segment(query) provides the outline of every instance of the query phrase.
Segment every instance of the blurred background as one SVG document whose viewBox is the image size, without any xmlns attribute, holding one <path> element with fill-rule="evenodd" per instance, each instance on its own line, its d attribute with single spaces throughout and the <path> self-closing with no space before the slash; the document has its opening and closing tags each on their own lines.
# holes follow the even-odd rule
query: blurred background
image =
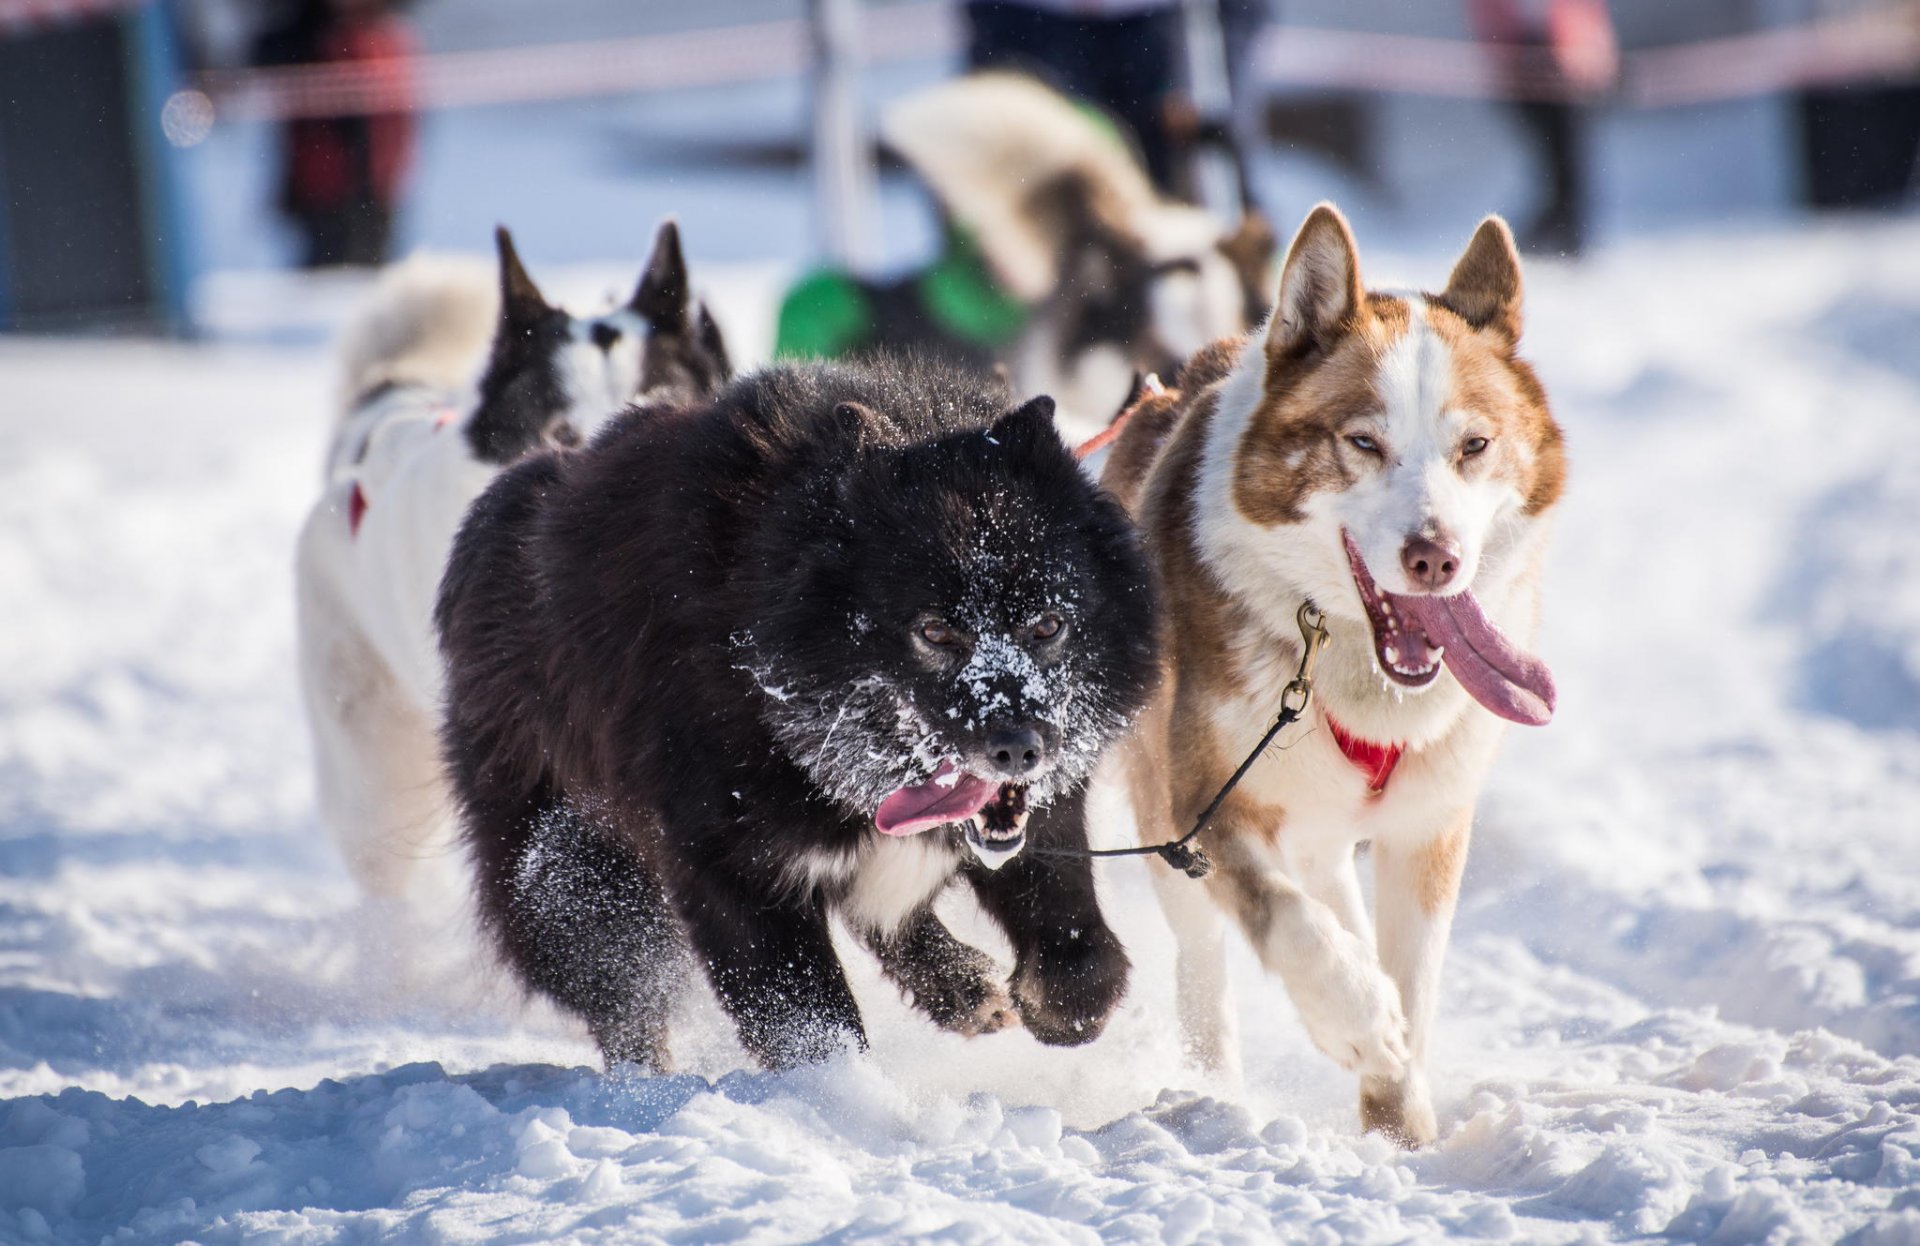
<svg viewBox="0 0 1920 1246">
<path fill-rule="evenodd" d="M 629 1216 L 644 1239 L 738 1236 L 736 1193 L 782 1238 L 821 1233 L 856 1188 L 869 1238 L 920 1232 L 947 1208 L 997 1241 L 1044 1212 L 1157 1241 L 1216 1236 L 1412 1239 L 1920 1241 L 1920 857 L 1912 846 L 1920 779 L 1920 299 L 1920 3 L 1850 0 L 547 0 L 0 0 L 0 1241 L 219 1241 L 266 1235 L 428 1240 L 562 1229 L 511 1218 L 544 1194 L 588 1235 Z M 426 248 L 491 260 L 494 226 L 506 223 L 540 288 L 566 301 L 629 297 L 662 217 L 678 217 L 696 292 L 712 303 L 736 362 L 851 346 L 915 322 L 961 353 L 1012 360 L 1029 393 L 1075 382 L 1081 415 L 1103 426 L 1133 375 L 1218 333 L 1170 296 L 1234 263 L 1233 329 L 1274 294 L 1273 251 L 1320 198 L 1350 214 L 1370 283 L 1438 285 L 1482 214 L 1506 213 L 1528 253 L 1525 342 L 1573 450 L 1540 643 L 1561 691 L 1552 729 L 1513 732 L 1478 812 L 1434 1064 L 1448 1143 L 1417 1157 L 1353 1136 L 1352 1081 L 1314 1053 L 1284 996 L 1236 941 L 1251 1118 L 1195 1106 L 1169 1017 L 1175 966 L 1143 865 L 1108 866 L 1102 884 L 1136 964 L 1135 997 L 1100 1042 L 1068 1053 L 1005 1034 L 991 1054 L 929 1029 L 861 957 L 859 990 L 886 1083 L 803 1112 L 674 1080 L 636 1116 L 603 1094 L 583 1030 L 504 984 L 457 924 L 424 928 L 420 984 L 320 827 L 295 661 L 294 551 L 338 412 L 334 338 L 387 258 Z M 983 112 L 954 76 L 969 64 L 1027 68 L 1099 109 L 1140 157 L 1053 215 L 1063 238 L 1028 248 L 1007 203 L 1057 183 L 1063 105 Z M 558 1108 L 659 1141 L 537 1187 L 513 1168 Z M 1092 1137 L 1110 1161 L 1065 1163 L 1057 1197 L 1000 1130 L 998 1104 L 1055 1109 L 1072 1129 L 1152 1113 Z M 704 1078 L 741 1068 L 727 1027 L 707 1024 L 679 1054 Z M 900 112 L 932 93 L 948 103 L 898 152 Z M 783 1197 L 760 1155 L 808 1172 Z M 1001 202 L 959 202 L 998 179 Z"/>
<path fill-rule="evenodd" d="M 1920 6 L 1909 0 L 1110 0 L 956 4 L 918 0 L 708 0 L 700 5 L 589 0 L 0 0 L 0 331 L 129 329 L 228 338 L 308 339 L 328 332 L 349 298 L 323 277 L 293 300 L 277 272 L 375 262 L 419 247 L 482 252 L 497 221 L 511 225 L 535 265 L 638 261 L 659 218 L 678 215 L 694 265 L 757 268 L 759 286 L 823 261 L 874 278 L 926 263 L 940 248 L 939 218 L 914 175 L 871 142 L 886 104 L 973 64 L 1019 64 L 1108 109 L 1130 133 L 1162 190 L 1234 216 L 1240 198 L 1264 210 L 1283 235 L 1318 198 L 1339 200 L 1367 245 L 1414 253 L 1454 246 L 1484 211 L 1503 211 L 1535 254 L 1572 257 L 1647 233 L 1777 224 L 1824 211 L 1912 212 L 1920 125 Z M 765 350 L 772 312 L 765 323 L 729 324 L 748 359 Z"/>
</svg>

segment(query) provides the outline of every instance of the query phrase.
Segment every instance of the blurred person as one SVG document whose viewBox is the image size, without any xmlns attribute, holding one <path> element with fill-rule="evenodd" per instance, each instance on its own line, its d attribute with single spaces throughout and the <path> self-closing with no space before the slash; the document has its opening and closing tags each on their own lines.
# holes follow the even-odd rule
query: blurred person
<svg viewBox="0 0 1920 1246">
<path fill-rule="evenodd" d="M 969 0 L 965 5 L 968 70 L 1003 69 L 1029 72 L 1069 96 L 1096 105 L 1121 122 L 1137 145 L 1151 179 L 1162 192 L 1178 192 L 1175 131 L 1193 112 L 1180 93 L 1182 38 L 1180 0 Z"/>
<path fill-rule="evenodd" d="M 1547 182 L 1546 199 L 1529 225 L 1519 233 L 1522 249 L 1549 254 L 1578 255 L 1585 249 L 1588 231 L 1583 102 L 1612 88 L 1620 73 L 1617 41 L 1605 0 L 1468 0 L 1475 31 L 1483 41 L 1519 50 L 1502 61 L 1513 114 L 1541 155 Z M 1526 49 L 1545 51 L 1545 58 L 1526 55 Z"/>
<path fill-rule="evenodd" d="M 380 113 L 291 119 L 282 130 L 283 166 L 277 205 L 303 234 L 302 266 L 310 268 L 341 264 L 371 266 L 386 262 L 391 250 L 394 218 L 413 155 L 417 127 L 411 108 L 414 39 L 394 0 L 293 0 L 255 40 L 253 62 L 261 66 L 325 64 L 378 66 L 398 108 Z"/>
</svg>

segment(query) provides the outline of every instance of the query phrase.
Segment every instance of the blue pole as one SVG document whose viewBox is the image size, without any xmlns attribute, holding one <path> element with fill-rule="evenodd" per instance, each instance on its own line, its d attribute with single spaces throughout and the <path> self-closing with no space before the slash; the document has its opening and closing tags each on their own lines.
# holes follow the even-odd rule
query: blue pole
<svg viewBox="0 0 1920 1246">
<path fill-rule="evenodd" d="M 162 128 L 162 114 L 167 101 L 180 86 L 180 56 L 174 28 L 162 0 L 150 0 L 126 16 L 130 117 L 139 163 L 148 271 L 154 285 L 156 303 L 167 329 L 178 336 L 191 333 L 187 302 L 194 265 L 194 244 L 186 212 L 182 153 L 167 140 Z"/>
</svg>

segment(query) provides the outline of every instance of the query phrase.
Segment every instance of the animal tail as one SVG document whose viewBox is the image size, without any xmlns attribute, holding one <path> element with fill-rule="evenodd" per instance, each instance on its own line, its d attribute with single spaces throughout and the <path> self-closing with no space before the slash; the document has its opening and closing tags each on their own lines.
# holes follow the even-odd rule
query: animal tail
<svg viewBox="0 0 1920 1246">
<path fill-rule="evenodd" d="M 340 348 L 340 387 L 337 419 L 344 419 L 372 391 L 384 385 L 421 385 L 457 392 L 472 383 L 485 362 L 499 314 L 500 296 L 495 272 L 483 261 L 465 257 L 418 254 L 383 270 L 372 292 L 342 336 Z"/>
</svg>

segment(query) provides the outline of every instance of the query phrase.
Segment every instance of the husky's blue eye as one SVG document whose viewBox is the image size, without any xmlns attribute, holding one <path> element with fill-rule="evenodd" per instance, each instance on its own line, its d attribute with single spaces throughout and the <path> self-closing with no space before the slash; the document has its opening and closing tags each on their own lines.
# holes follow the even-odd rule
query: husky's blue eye
<svg viewBox="0 0 1920 1246">
<path fill-rule="evenodd" d="M 1462 444 L 1461 452 L 1464 457 L 1469 457 L 1480 454 L 1489 446 L 1489 438 L 1476 436 L 1468 439 Z"/>
<path fill-rule="evenodd" d="M 1372 437 L 1364 435 L 1353 435 L 1348 437 L 1348 441 L 1356 448 L 1366 453 L 1376 455 L 1382 454 L 1378 444 Z"/>
</svg>

